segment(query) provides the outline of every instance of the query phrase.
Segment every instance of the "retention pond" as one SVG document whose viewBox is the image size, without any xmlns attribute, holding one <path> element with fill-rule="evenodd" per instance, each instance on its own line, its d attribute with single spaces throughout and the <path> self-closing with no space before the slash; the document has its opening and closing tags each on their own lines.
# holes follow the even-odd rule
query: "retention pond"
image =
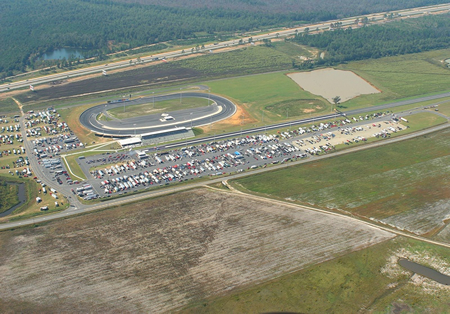
<svg viewBox="0 0 450 314">
<path fill-rule="evenodd" d="M 8 184 L 11 184 L 18 185 L 18 195 L 19 203 L 9 209 L 8 210 L 1 213 L 0 212 L 0 217 L 4 217 L 12 213 L 13 211 L 19 207 L 26 201 L 25 184 L 23 183 L 17 184 L 19 183 L 14 183 L 8 182 Z"/>
<path fill-rule="evenodd" d="M 431 279 L 439 283 L 446 285 L 450 285 L 450 277 L 435 270 L 408 260 L 406 259 L 399 259 L 398 263 L 403 267 L 413 272 Z"/>
</svg>

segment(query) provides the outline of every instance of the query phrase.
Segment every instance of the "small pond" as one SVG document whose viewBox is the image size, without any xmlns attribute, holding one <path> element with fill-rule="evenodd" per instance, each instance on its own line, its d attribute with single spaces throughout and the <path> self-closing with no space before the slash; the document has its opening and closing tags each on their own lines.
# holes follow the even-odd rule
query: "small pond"
<svg viewBox="0 0 450 314">
<path fill-rule="evenodd" d="M 77 58 L 84 58 L 84 53 L 85 55 L 87 51 L 80 49 L 64 48 L 60 48 L 47 53 L 46 53 L 41 56 L 41 59 L 46 60 L 51 60 L 64 59 L 62 58 L 69 59 L 70 57 Z"/>
<path fill-rule="evenodd" d="M 427 267 L 408 260 L 406 259 L 401 258 L 398 262 L 401 266 L 409 270 L 418 274 L 429 278 L 435 281 L 445 285 L 450 285 L 450 277 L 435 270 Z"/>
</svg>

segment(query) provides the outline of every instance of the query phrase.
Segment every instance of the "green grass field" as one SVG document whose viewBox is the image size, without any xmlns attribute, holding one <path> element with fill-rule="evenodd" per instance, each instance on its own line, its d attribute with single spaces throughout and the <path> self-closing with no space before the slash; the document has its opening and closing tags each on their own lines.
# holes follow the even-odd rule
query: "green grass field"
<svg viewBox="0 0 450 314">
<path fill-rule="evenodd" d="M 296 117 L 303 117 L 307 115 L 313 115 L 331 113 L 330 104 L 326 102 L 319 99 L 292 99 L 290 100 L 281 101 L 272 105 L 269 105 L 265 107 L 266 112 L 277 115 L 279 117 L 288 119 Z"/>
<path fill-rule="evenodd" d="M 203 83 L 210 87 L 212 92 L 230 97 L 234 100 L 243 105 L 246 110 L 257 120 L 262 120 L 262 112 L 264 109 L 264 121 L 277 121 L 286 119 L 286 107 L 291 107 L 292 114 L 299 114 L 302 112 L 307 115 L 303 110 L 308 110 L 316 104 L 324 108 L 331 106 L 321 99 L 321 97 L 313 95 L 303 90 L 282 72 L 271 73 L 233 78 L 214 81 Z M 295 109 L 295 102 L 298 102 L 299 109 Z"/>
<path fill-rule="evenodd" d="M 402 142 L 317 161 L 247 177 L 231 182 L 237 187 L 249 191 L 263 194 L 278 198 L 287 199 L 324 208 L 335 208 L 345 210 L 361 216 L 380 218 L 384 218 L 450 197 L 448 187 L 450 175 L 450 169 L 442 166 L 450 163 L 450 129 L 441 131 Z"/>
<path fill-rule="evenodd" d="M 9 209 L 19 203 L 18 194 L 18 187 L 17 185 L 9 184 L 7 182 L 0 178 L 0 213 L 1 213 Z"/>
<path fill-rule="evenodd" d="M 0 174 L 0 180 L 2 180 L 19 183 L 25 183 L 26 202 L 14 210 L 14 212 L 7 216 L 0 218 L 0 223 L 24 219 L 62 210 L 66 209 L 69 205 L 66 198 L 59 194 L 59 199 L 55 200 L 49 193 L 44 194 L 42 190 L 42 186 L 30 177 L 26 178 L 20 178 L 15 175 L 11 176 L 7 174 Z M 44 212 L 39 209 L 43 206 L 48 206 L 49 210 Z M 42 197 L 42 202 L 38 203 L 36 201 L 37 196 Z M 55 201 L 58 201 L 59 206 L 55 206 Z"/>
<path fill-rule="evenodd" d="M 444 288 L 428 289 L 433 292 L 426 292 L 420 286 L 416 286 L 410 282 L 411 273 L 389 276 L 382 271 L 393 253 L 401 249 L 418 254 L 432 256 L 450 264 L 449 250 L 439 247 L 400 237 L 357 252 L 352 253 L 258 285 L 242 289 L 220 297 L 205 300 L 201 300 L 182 310 L 181 313 L 257 313 L 280 312 L 313 313 L 356 313 L 360 312 L 381 313 L 443 313 L 447 311 L 450 300 L 450 296 Z"/>
<path fill-rule="evenodd" d="M 8 98 L 0 100 L 0 113 L 5 114 L 11 114 L 20 113 L 19 107 L 18 107 L 16 103 L 12 98 L 8 97 Z"/>
<path fill-rule="evenodd" d="M 102 113 L 97 116 L 97 120 L 102 121 L 110 121 L 113 119 L 109 117 L 110 116 L 105 115 Z"/>
<path fill-rule="evenodd" d="M 299 59 L 300 56 L 309 57 L 307 58 L 312 57 L 316 54 L 317 54 L 317 49 L 300 45 L 293 42 L 279 41 L 278 42 L 274 42 L 272 43 L 273 49 L 274 49 L 291 57 L 295 59 Z"/>
<path fill-rule="evenodd" d="M 343 103 L 348 108 L 364 107 L 390 101 L 391 100 L 434 93 L 442 91 L 448 91 L 450 84 L 450 69 L 444 65 L 441 61 L 447 58 L 450 54 L 450 49 L 440 50 L 378 59 L 353 62 L 343 65 L 338 66 L 339 69 L 353 71 L 379 89 L 383 93 L 370 95 L 361 96 Z"/>
<path fill-rule="evenodd" d="M 449 49 L 416 54 L 372 60 L 360 61 L 338 66 L 338 69 L 353 71 L 379 89 L 382 93 L 367 95 L 362 95 L 341 104 L 344 111 L 357 108 L 374 106 L 396 100 L 411 98 L 424 95 L 448 91 L 450 84 L 450 70 L 439 62 L 450 54 Z M 265 122 L 275 122 L 286 119 L 288 115 L 287 108 L 289 108 L 289 116 L 301 117 L 305 110 L 309 111 L 308 106 L 312 99 L 322 107 L 311 114 L 319 114 L 331 110 L 329 103 L 319 96 L 311 94 L 301 89 L 297 84 L 281 73 L 270 73 L 210 81 L 202 84 L 210 86 L 212 91 L 232 98 L 243 105 L 254 119 L 261 121 L 263 109 Z M 292 43 L 284 43 L 280 42 L 275 44 L 273 48 L 264 47 L 268 52 L 273 51 L 287 55 L 291 48 Z"/>
<path fill-rule="evenodd" d="M 119 119 L 122 119 L 140 116 L 174 111 L 178 110 L 196 108 L 200 107 L 204 107 L 208 105 L 208 99 L 198 98 L 185 97 L 180 99 L 175 99 L 157 102 L 154 103 L 154 109 L 152 102 L 138 105 L 129 106 L 125 107 L 125 112 L 123 107 L 115 108 L 107 111 L 109 114 Z"/>
<path fill-rule="evenodd" d="M 259 46 L 252 46 L 237 50 L 220 53 L 212 53 L 199 57 L 171 62 L 168 65 L 172 67 L 191 68 L 208 75 L 221 76 L 233 76 L 281 70 L 285 70 L 292 67 L 292 58 L 286 54 L 269 47 Z"/>
<path fill-rule="evenodd" d="M 440 103 L 438 107 L 439 112 L 450 117 L 450 100 L 447 100 L 447 101 Z"/>
<path fill-rule="evenodd" d="M 423 112 L 425 113 L 420 113 L 411 115 L 407 117 L 409 122 L 403 124 L 410 126 L 409 130 L 407 131 L 411 132 L 415 132 L 416 131 L 425 129 L 436 125 L 442 124 L 447 122 L 447 119 L 444 118 L 431 112 Z"/>
</svg>

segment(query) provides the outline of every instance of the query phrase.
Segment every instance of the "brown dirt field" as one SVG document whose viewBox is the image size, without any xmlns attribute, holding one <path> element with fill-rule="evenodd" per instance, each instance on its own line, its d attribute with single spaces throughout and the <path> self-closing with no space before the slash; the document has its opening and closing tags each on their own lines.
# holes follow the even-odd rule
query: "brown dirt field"
<svg viewBox="0 0 450 314">
<path fill-rule="evenodd" d="M 139 312 L 158 313 L 170 311 L 207 297 L 226 293 L 240 287 L 265 281 L 300 269 L 392 238 L 392 234 L 347 219 L 301 209 L 296 210 L 273 203 L 258 201 L 242 196 L 202 189 L 177 194 L 65 220 L 52 222 L 42 226 L 0 233 L 0 312 L 20 312 L 31 308 L 35 311 L 64 312 Z"/>
<path fill-rule="evenodd" d="M 99 75 L 90 79 L 69 81 L 65 84 L 55 85 L 49 88 L 35 88 L 36 92 L 28 91 L 16 96 L 23 104 L 39 102 L 62 98 L 71 97 L 75 95 L 85 95 L 103 91 L 134 87 L 141 85 L 152 85 L 158 83 L 173 81 L 181 81 L 198 77 L 201 73 L 192 69 L 164 67 L 141 67 L 143 68 L 131 69 L 118 73 L 105 76 Z"/>
<path fill-rule="evenodd" d="M 211 125 L 207 125 L 200 128 L 205 132 L 207 132 L 216 130 L 216 131 L 227 128 L 240 125 L 242 121 L 244 122 L 242 125 L 246 125 L 248 124 L 258 122 L 254 119 L 253 119 L 245 108 L 242 107 L 245 105 L 239 105 L 235 100 L 234 102 L 236 105 L 237 109 L 234 115 L 224 120 L 214 123 L 213 123 L 212 127 Z"/>
</svg>

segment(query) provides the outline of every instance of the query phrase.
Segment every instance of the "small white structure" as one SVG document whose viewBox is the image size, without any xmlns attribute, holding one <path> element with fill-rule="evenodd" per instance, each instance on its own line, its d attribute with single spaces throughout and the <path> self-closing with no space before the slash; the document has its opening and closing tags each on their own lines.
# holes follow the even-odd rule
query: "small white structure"
<svg viewBox="0 0 450 314">
<path fill-rule="evenodd" d="M 144 159 L 148 158 L 148 155 L 143 151 L 136 151 L 136 153 L 139 159 Z"/>
<path fill-rule="evenodd" d="M 131 146 L 142 145 L 142 141 L 140 137 L 132 137 L 130 138 L 129 138 L 118 140 L 117 141 L 121 146 L 123 148 L 129 147 Z"/>
</svg>

